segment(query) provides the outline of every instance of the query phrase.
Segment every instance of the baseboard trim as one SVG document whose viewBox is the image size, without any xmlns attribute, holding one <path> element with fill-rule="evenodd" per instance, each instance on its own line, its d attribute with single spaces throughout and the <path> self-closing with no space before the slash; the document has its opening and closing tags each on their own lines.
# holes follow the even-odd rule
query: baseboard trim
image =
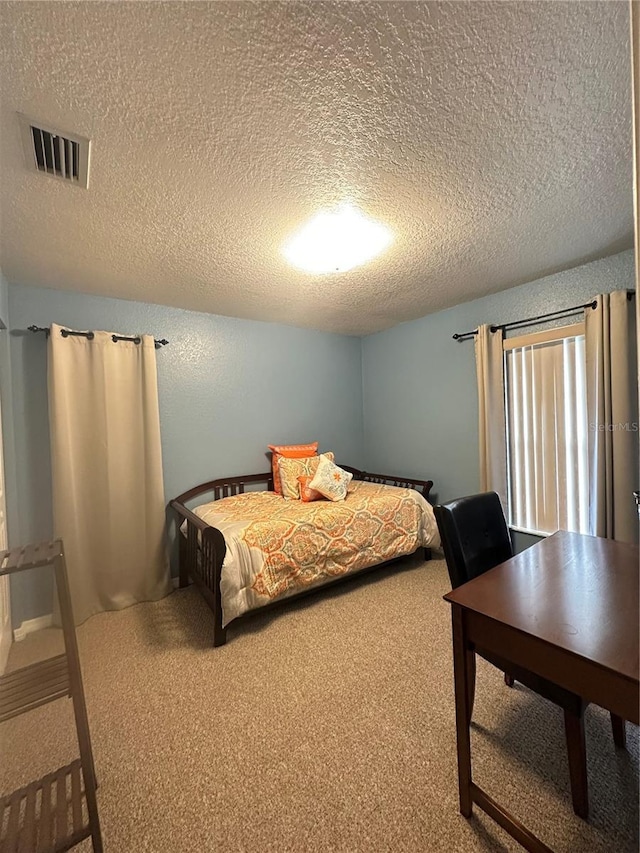
<svg viewBox="0 0 640 853">
<path fill-rule="evenodd" d="M 23 621 L 20 626 L 13 631 L 14 641 L 19 642 L 25 639 L 28 634 L 50 627 L 53 623 L 53 614 L 48 614 L 32 619 Z"/>
</svg>

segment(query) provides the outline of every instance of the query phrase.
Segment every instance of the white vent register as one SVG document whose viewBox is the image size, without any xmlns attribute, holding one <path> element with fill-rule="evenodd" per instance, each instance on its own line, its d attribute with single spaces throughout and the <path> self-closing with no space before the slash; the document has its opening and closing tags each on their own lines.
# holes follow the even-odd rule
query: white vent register
<svg viewBox="0 0 640 853">
<path fill-rule="evenodd" d="M 27 168 L 32 171 L 50 175 L 77 186 L 88 188 L 90 139 L 66 132 L 41 123 L 19 114 L 22 139 Z"/>
</svg>

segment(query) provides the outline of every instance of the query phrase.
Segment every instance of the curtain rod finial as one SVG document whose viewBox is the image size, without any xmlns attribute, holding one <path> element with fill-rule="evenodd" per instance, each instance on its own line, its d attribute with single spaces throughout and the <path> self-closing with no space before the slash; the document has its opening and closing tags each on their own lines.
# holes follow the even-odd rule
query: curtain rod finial
<svg viewBox="0 0 640 853">
<path fill-rule="evenodd" d="M 29 331 L 33 332 L 33 333 L 37 332 L 41 332 L 45 331 L 46 337 L 49 337 L 50 331 L 51 330 L 47 327 L 40 327 L 36 325 L 31 325 L 27 327 Z"/>
</svg>

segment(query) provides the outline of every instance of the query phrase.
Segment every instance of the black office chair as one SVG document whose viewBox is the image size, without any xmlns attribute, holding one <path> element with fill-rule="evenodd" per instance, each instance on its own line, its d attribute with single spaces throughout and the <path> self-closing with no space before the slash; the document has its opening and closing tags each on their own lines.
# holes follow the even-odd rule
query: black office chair
<svg viewBox="0 0 640 853">
<path fill-rule="evenodd" d="M 456 499 L 448 504 L 435 506 L 434 510 L 452 587 L 456 588 L 500 564 L 513 555 L 511 540 L 499 496 L 494 491 Z M 574 813 L 584 818 L 588 818 L 588 801 L 584 715 L 587 704 L 582 698 L 527 670 L 517 667 L 495 655 L 476 648 L 476 652 L 505 673 L 505 681 L 510 686 L 517 680 L 535 692 L 563 708 Z M 617 746 L 624 746 L 624 721 L 611 714 L 614 740 Z M 475 683 L 475 656 L 474 659 L 469 704 L 469 722 L 472 714 Z"/>
</svg>

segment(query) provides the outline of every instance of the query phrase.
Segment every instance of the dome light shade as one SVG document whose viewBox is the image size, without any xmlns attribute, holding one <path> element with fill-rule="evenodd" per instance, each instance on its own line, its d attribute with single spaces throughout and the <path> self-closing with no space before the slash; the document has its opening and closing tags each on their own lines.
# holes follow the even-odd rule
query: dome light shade
<svg viewBox="0 0 640 853">
<path fill-rule="evenodd" d="M 346 271 L 361 265 L 380 254 L 392 242 L 392 235 L 388 228 L 366 217 L 362 212 L 350 205 L 344 204 L 336 210 L 319 213 L 298 232 L 283 249 L 283 254 L 292 265 L 305 271 L 317 274 Z"/>
</svg>

